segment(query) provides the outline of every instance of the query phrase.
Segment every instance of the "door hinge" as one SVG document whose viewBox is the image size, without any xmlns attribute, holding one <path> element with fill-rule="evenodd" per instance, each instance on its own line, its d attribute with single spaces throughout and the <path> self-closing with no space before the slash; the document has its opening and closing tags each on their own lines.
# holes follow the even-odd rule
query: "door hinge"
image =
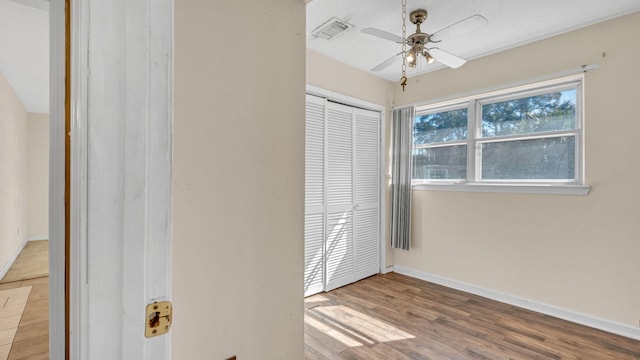
<svg viewBox="0 0 640 360">
<path fill-rule="evenodd" d="M 161 335 L 166 333 L 169 331 L 172 321 L 172 304 L 168 300 L 163 302 L 157 302 L 147 305 L 146 310 L 146 316 L 145 337 L 149 338 Z"/>
</svg>

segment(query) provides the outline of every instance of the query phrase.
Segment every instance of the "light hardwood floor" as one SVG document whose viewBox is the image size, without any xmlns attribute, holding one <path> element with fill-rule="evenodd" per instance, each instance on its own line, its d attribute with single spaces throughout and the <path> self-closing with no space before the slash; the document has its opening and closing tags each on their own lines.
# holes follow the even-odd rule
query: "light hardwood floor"
<svg viewBox="0 0 640 360">
<path fill-rule="evenodd" d="M 640 342 L 558 319 L 402 275 L 391 273 L 384 275 L 378 275 L 327 293 L 322 293 L 305 299 L 305 359 L 365 359 L 370 360 L 439 359 L 570 359 L 609 360 L 640 359 Z"/>
<path fill-rule="evenodd" d="M 48 346 L 49 338 L 49 288 L 48 265 L 48 240 L 29 241 L 0 284 L 0 290 L 13 289 L 31 286 L 30 292 L 9 352 L 8 360 L 40 360 L 49 358 Z"/>
<path fill-rule="evenodd" d="M 18 327 L 31 290 L 31 286 L 8 289 L 0 289 L 0 360 L 7 360 Z"/>
<path fill-rule="evenodd" d="M 8 360 L 45 360 L 49 358 L 48 347 L 49 331 L 48 333 L 49 315 L 48 299 L 49 295 L 48 276 L 39 278 L 0 284 L 0 290 L 31 286 L 32 288 L 30 293 L 14 339 L 9 354 Z"/>
</svg>

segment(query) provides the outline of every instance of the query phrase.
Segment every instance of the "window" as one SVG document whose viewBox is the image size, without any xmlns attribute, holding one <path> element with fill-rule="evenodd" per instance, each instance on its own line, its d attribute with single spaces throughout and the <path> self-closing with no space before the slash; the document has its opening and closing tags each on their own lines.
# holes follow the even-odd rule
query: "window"
<svg viewBox="0 0 640 360">
<path fill-rule="evenodd" d="M 436 180 L 450 179 L 463 180 L 467 178 L 468 117 L 468 110 L 466 106 L 462 107 L 458 106 L 436 109 L 431 112 L 417 115 L 414 122 L 413 179 Z"/>
<path fill-rule="evenodd" d="M 464 186 L 474 185 L 573 186 L 582 186 L 582 89 L 583 77 L 581 75 L 559 80 L 520 87 L 417 108 L 413 134 L 413 185 L 453 185 Z"/>
</svg>

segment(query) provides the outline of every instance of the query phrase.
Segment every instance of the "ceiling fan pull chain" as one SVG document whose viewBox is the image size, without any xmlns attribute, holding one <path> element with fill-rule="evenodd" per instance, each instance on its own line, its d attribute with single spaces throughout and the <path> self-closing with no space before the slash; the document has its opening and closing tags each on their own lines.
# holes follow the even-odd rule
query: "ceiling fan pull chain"
<svg viewBox="0 0 640 360">
<path fill-rule="evenodd" d="M 402 70 L 401 85 L 403 92 L 407 83 L 406 70 L 406 0 L 402 0 L 402 38 L 405 39 L 402 43 Z"/>
</svg>

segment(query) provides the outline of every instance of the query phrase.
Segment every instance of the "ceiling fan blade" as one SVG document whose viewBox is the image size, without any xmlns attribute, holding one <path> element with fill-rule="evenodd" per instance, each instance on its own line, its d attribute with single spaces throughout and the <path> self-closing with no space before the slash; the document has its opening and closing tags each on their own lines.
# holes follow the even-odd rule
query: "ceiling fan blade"
<svg viewBox="0 0 640 360">
<path fill-rule="evenodd" d="M 397 54 L 379 64 L 369 70 L 375 72 L 380 71 L 386 68 L 401 59 L 400 55 L 403 53 L 401 52 Z"/>
<path fill-rule="evenodd" d="M 374 36 L 395 42 L 401 44 L 405 42 L 406 41 L 402 37 L 380 29 L 369 27 L 370 28 L 365 28 L 361 30 L 361 32 L 370 35 Z"/>
<path fill-rule="evenodd" d="M 435 60 L 449 67 L 453 68 L 457 68 L 465 64 L 466 60 L 438 48 L 433 48 L 428 50 Z"/>
<path fill-rule="evenodd" d="M 436 42 L 446 38 L 457 36 L 471 31 L 488 22 L 486 18 L 479 14 L 475 14 L 467 18 L 452 24 L 433 33 L 430 40 Z"/>
</svg>

